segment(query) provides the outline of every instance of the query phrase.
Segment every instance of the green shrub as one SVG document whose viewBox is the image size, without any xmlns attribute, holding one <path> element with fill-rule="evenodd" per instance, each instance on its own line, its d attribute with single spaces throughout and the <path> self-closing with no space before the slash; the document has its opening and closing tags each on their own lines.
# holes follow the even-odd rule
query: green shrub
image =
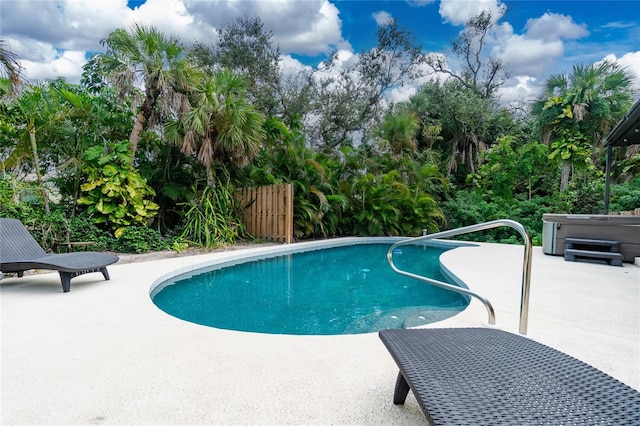
<svg viewBox="0 0 640 426">
<path fill-rule="evenodd" d="M 123 141 L 106 150 L 103 146 L 96 146 L 85 150 L 83 171 L 87 176 L 87 182 L 80 186 L 84 195 L 76 202 L 87 207 L 87 211 L 94 219 L 95 223 L 104 223 L 114 230 L 117 237 L 127 227 L 133 225 L 146 225 L 149 220 L 154 217 L 159 206 L 149 199 L 156 193 L 138 172 L 131 167 L 132 160 L 130 155 L 127 141 Z"/>
<path fill-rule="evenodd" d="M 69 230 L 69 241 L 89 241 L 94 242 L 97 244 L 91 247 L 92 250 L 101 251 L 118 251 L 116 238 L 108 231 L 98 227 L 88 215 L 85 213 L 69 218 L 68 222 Z"/>
<path fill-rule="evenodd" d="M 554 207 L 550 205 L 552 200 L 547 197 L 535 197 L 531 199 L 521 199 L 515 198 L 510 200 L 500 199 L 486 201 L 481 194 L 474 191 L 462 190 L 456 192 L 454 198 L 443 203 L 442 207 L 447 219 L 447 229 L 454 229 L 475 224 L 501 219 L 508 219 L 516 221 L 523 225 L 529 234 L 534 245 L 542 245 L 542 214 L 547 213 L 555 213 Z M 508 227 L 501 227 L 490 230 L 458 236 L 459 240 L 491 242 L 510 244 L 522 244 L 522 238 L 516 230 Z"/>
<path fill-rule="evenodd" d="M 179 240 L 207 248 L 212 248 L 226 244 L 233 243 L 239 238 L 248 236 L 245 225 L 240 218 L 242 208 L 239 201 L 233 195 L 233 188 L 227 181 L 226 185 L 219 181 L 215 187 L 206 186 L 200 193 L 194 187 L 194 193 L 198 194 L 189 202 L 181 205 L 187 209 L 183 216 L 183 230 Z"/>
<path fill-rule="evenodd" d="M 640 176 L 636 176 L 632 181 L 621 184 L 611 185 L 610 190 L 610 201 L 609 210 L 613 212 L 620 211 L 626 211 L 633 210 L 640 207 Z"/>
<path fill-rule="evenodd" d="M 151 251 L 161 251 L 170 249 L 173 242 L 168 242 L 163 239 L 157 230 L 151 228 L 139 226 L 129 226 L 124 228 L 116 239 L 113 248 L 114 251 L 122 253 L 145 253 Z"/>
</svg>

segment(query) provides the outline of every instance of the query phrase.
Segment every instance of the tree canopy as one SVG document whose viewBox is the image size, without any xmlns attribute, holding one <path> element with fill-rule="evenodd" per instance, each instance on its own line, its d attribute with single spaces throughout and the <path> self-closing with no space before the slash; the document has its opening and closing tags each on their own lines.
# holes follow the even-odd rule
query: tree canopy
<svg viewBox="0 0 640 426">
<path fill-rule="evenodd" d="M 449 69 L 444 56 L 426 56 L 412 34 L 392 20 L 376 29 L 377 47 L 351 55 L 337 51 L 316 69 L 307 66 L 290 73 L 280 67 L 281 54 L 259 19 L 243 17 L 222 30 L 218 41 L 210 45 L 202 41 L 189 46 L 157 29 L 140 25 L 112 31 L 103 41 L 106 51 L 88 60 L 79 86 L 60 79 L 36 84 L 21 81 L 20 90 L 8 90 L 10 80 L 21 70 L 19 60 L 1 43 L 1 60 L 8 77 L 1 81 L 0 124 L 0 215 L 35 216 L 55 229 L 63 224 L 68 232 L 84 229 L 115 247 L 151 247 L 150 241 L 213 246 L 246 236 L 235 192 L 237 187 L 289 182 L 293 184 L 295 235 L 298 239 L 342 235 L 411 235 L 505 217 L 523 222 L 540 243 L 542 213 L 600 213 L 604 166 L 601 141 L 631 105 L 634 97 L 630 72 L 616 63 L 576 64 L 571 72 L 549 77 L 544 91 L 525 115 L 516 115 L 499 103 L 496 94 L 509 72 L 507 65 L 485 53 L 486 41 L 499 18 L 484 12 L 471 19 L 451 47 L 465 65 L 461 70 Z M 614 172 L 626 182 L 613 190 L 612 208 L 640 205 L 637 153 L 615 154 Z M 392 102 L 393 91 L 415 86 L 415 93 L 404 102 Z M 497 241 L 513 241 L 513 236 L 497 231 L 489 236 Z M 427 69 L 449 78 L 428 80 Z"/>
</svg>

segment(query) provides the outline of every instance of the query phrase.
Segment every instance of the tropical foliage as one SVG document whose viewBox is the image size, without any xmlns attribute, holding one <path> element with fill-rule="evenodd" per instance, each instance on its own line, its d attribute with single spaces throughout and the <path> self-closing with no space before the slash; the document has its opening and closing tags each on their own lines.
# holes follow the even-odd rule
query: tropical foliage
<svg viewBox="0 0 640 426">
<path fill-rule="evenodd" d="M 106 50 L 88 60 L 79 86 L 60 79 L 33 83 L 24 81 L 19 60 L 0 39 L 0 215 L 23 219 L 48 249 L 56 240 L 71 238 L 96 240 L 100 249 L 139 252 L 196 245 L 210 248 L 248 238 L 236 194 L 238 187 L 290 183 L 294 186 L 294 236 L 298 239 L 354 235 L 415 235 L 501 218 L 511 218 L 524 224 L 540 244 L 543 213 L 601 213 L 603 208 L 604 166 L 602 140 L 637 98 L 629 72 L 615 63 L 576 64 L 571 73 L 550 76 L 540 97 L 524 113 L 502 107 L 495 94 L 509 74 L 508 66 L 484 50 L 500 18 L 484 12 L 471 19 L 452 45 L 451 51 L 464 65 L 460 71 L 452 70 L 444 55 L 426 56 L 412 35 L 393 21 L 378 27 L 376 48 L 348 57 L 339 52 L 325 59 L 319 68 L 284 74 L 280 67 L 281 53 L 258 19 L 242 18 L 222 30 L 216 43 L 195 42 L 190 48 L 179 39 L 140 24 L 108 33 L 103 41 Z M 640 157 L 637 147 L 613 151 L 611 209 L 629 210 L 640 207 Z M 425 81 L 405 102 L 390 103 L 390 93 L 423 80 L 427 68 L 448 75 L 449 79 Z M 501 242 L 517 242 L 517 235 L 507 229 L 472 237 Z"/>
<path fill-rule="evenodd" d="M 155 215 L 159 207 L 150 198 L 155 195 L 155 191 L 147 185 L 146 180 L 136 171 L 131 168 L 132 159 L 128 150 L 128 143 L 125 141 L 109 147 L 97 146 L 89 148 L 85 151 L 84 158 L 85 162 L 82 171 L 86 176 L 87 182 L 81 185 L 82 197 L 78 200 L 78 204 L 87 206 L 87 213 L 93 216 L 96 224 L 104 223 L 113 230 L 116 237 L 120 236 L 130 225 L 147 225 Z"/>
<path fill-rule="evenodd" d="M 547 80 L 543 96 L 533 105 L 533 111 L 538 117 L 538 123 L 542 140 L 552 147 L 551 158 L 560 158 L 562 165 L 562 177 L 559 190 L 567 189 L 572 171 L 576 174 L 588 170 L 588 166 L 598 161 L 602 151 L 599 144 L 629 107 L 632 101 L 630 89 L 631 77 L 628 71 L 614 63 L 606 61 L 589 66 L 575 65 L 572 74 L 564 74 L 552 76 Z"/>
<path fill-rule="evenodd" d="M 181 151 L 188 156 L 193 156 L 206 167 L 208 184 L 214 186 L 213 164 L 245 166 L 257 156 L 258 150 L 265 136 L 263 126 L 264 116 L 246 101 L 243 79 L 226 71 L 218 71 L 210 78 L 204 79 L 195 87 L 191 106 L 166 126 L 168 138 L 181 146 Z"/>
<path fill-rule="evenodd" d="M 214 248 L 224 244 L 236 242 L 240 238 L 246 238 L 248 235 L 241 219 L 242 215 L 240 204 L 234 196 L 234 188 L 227 183 L 218 182 L 215 190 L 210 186 L 206 186 L 201 192 L 194 188 L 195 197 L 185 206 L 186 210 L 184 214 L 184 228 L 181 235 L 182 239 L 190 243 L 207 248 Z"/>
<path fill-rule="evenodd" d="M 6 80 L 0 78 L 0 90 L 3 95 L 11 97 L 16 93 L 17 89 L 23 82 L 22 71 L 22 67 L 16 54 L 10 50 L 5 40 L 0 39 L 0 64 L 2 67 L 2 72 L 0 76 L 6 76 Z"/>
<path fill-rule="evenodd" d="M 186 52 L 180 40 L 174 37 L 168 37 L 155 28 L 149 28 L 137 23 L 130 30 L 116 29 L 101 43 L 107 47 L 106 53 L 95 55 L 85 68 L 94 72 L 108 82 L 116 89 L 122 99 L 129 98 L 137 110 L 137 101 L 141 96 L 142 102 L 129 138 L 131 155 L 135 156 L 140 135 L 142 131 L 155 125 L 161 119 L 160 114 L 183 110 L 187 105 L 186 94 L 201 75 L 186 59 Z M 143 96 L 138 92 L 141 85 L 144 89 Z"/>
</svg>

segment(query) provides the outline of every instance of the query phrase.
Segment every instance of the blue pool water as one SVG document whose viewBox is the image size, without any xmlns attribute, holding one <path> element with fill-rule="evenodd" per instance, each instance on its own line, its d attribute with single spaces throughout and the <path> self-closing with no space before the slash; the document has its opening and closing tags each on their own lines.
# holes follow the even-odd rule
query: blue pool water
<svg viewBox="0 0 640 426">
<path fill-rule="evenodd" d="M 390 245 L 377 243 L 328 248 L 251 261 L 227 267 L 199 271 L 187 278 L 178 277 L 159 286 L 160 290 L 153 295 L 153 302 L 162 310 L 175 317 L 198 324 L 225 329 L 277 334 L 315 335 L 354 334 L 372 332 L 387 328 L 398 328 L 423 324 L 443 319 L 462 311 L 468 304 L 468 299 L 464 296 L 429 285 L 393 272 L 387 262 L 386 255 Z M 397 266 L 415 273 L 447 282 L 452 282 L 441 273 L 438 257 L 446 248 L 403 246 L 393 255 Z"/>
</svg>

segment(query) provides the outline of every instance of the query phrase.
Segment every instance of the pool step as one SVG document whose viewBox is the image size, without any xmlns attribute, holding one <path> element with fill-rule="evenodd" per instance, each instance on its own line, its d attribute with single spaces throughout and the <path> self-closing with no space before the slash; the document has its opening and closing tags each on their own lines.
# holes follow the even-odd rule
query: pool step
<svg viewBox="0 0 640 426">
<path fill-rule="evenodd" d="M 602 240 L 578 238 L 566 238 L 564 256 L 565 261 L 577 261 L 578 258 L 595 259 L 605 260 L 609 264 L 613 266 L 622 266 L 623 257 L 619 250 L 619 242 L 612 240 Z"/>
<path fill-rule="evenodd" d="M 406 317 L 402 325 L 402 328 L 412 328 L 441 321 L 454 316 L 460 313 L 461 309 L 439 308 L 432 308 L 432 309 L 412 315 Z"/>
<path fill-rule="evenodd" d="M 461 309 L 457 309 L 448 307 L 442 307 L 438 308 L 434 307 L 429 308 L 421 307 L 410 307 L 408 308 L 401 308 L 386 312 L 382 317 L 379 313 L 374 313 L 358 319 L 345 328 L 343 334 L 349 334 L 361 332 L 360 330 L 368 328 L 369 332 L 374 332 L 385 329 L 394 329 L 415 327 L 440 321 L 451 317 L 461 312 Z"/>
<path fill-rule="evenodd" d="M 426 311 L 424 307 L 410 307 L 408 308 L 400 308 L 385 312 L 383 315 L 378 312 L 359 318 L 347 326 L 344 331 L 345 334 L 357 333 L 364 329 L 373 332 L 385 329 L 390 329 L 405 328 L 407 320 L 414 317 L 416 320 L 414 325 L 423 325 L 431 321 L 428 320 L 430 314 Z M 421 320 L 418 317 L 426 318 Z"/>
</svg>

